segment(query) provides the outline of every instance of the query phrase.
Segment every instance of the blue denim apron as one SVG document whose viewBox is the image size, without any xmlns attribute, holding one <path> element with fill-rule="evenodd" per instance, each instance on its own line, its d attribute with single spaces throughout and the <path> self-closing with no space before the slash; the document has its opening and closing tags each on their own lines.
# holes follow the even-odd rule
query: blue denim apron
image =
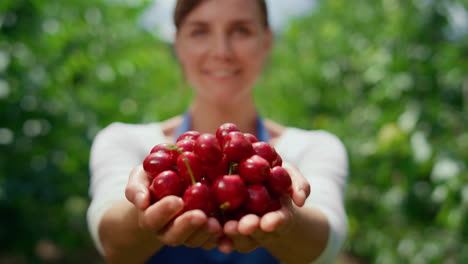
<svg viewBox="0 0 468 264">
<path fill-rule="evenodd" d="M 228 254 L 223 253 L 216 248 L 212 250 L 205 250 L 201 248 L 190 248 L 183 246 L 174 247 L 164 246 L 145 263 L 150 264 L 202 264 L 215 264 L 219 263 L 240 264 L 279 264 L 279 261 L 275 258 L 264 248 L 260 248 L 248 253 L 240 253 L 234 250 L 232 253 Z M 260 141 L 269 142 L 269 134 L 263 124 L 263 120 L 258 116 L 257 123 L 257 137 Z M 190 130 L 191 122 L 190 113 L 187 111 L 184 116 L 183 122 L 176 132 L 174 138 L 176 139 L 183 133 Z"/>
</svg>

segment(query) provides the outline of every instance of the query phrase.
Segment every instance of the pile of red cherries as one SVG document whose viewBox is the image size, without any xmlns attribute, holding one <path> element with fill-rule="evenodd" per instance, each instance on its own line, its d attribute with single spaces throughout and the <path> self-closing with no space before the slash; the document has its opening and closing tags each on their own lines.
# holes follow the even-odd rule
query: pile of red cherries
<svg viewBox="0 0 468 264">
<path fill-rule="evenodd" d="M 225 123 L 218 128 L 215 134 L 190 131 L 184 133 L 178 137 L 175 144 L 162 143 L 154 146 L 150 153 L 143 161 L 143 167 L 150 179 L 151 202 L 154 203 L 166 196 L 171 195 L 182 197 L 184 204 L 184 211 L 199 209 L 208 215 L 216 217 L 222 222 L 233 219 L 238 220 L 246 214 L 252 213 L 260 216 L 271 211 L 277 210 L 281 207 L 280 198 L 291 193 L 291 179 L 289 174 L 282 166 L 282 159 L 270 144 L 258 140 L 254 135 L 247 133 L 242 133 L 235 124 Z"/>
</svg>

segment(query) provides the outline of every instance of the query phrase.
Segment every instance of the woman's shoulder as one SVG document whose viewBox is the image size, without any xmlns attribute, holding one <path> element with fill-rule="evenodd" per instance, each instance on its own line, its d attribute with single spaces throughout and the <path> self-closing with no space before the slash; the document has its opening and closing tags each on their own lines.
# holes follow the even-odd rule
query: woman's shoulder
<svg viewBox="0 0 468 264">
<path fill-rule="evenodd" d="M 288 134 L 288 140 L 306 140 L 310 143 L 323 143 L 338 144 L 342 144 L 342 142 L 338 136 L 328 131 L 320 129 L 314 130 L 310 130 L 294 127 L 286 127 L 285 134 Z"/>
<path fill-rule="evenodd" d="M 125 145 L 133 144 L 138 145 L 139 142 L 144 143 L 149 143 L 162 141 L 164 140 L 164 136 L 161 129 L 161 122 L 145 123 L 135 123 L 113 122 L 102 129 L 97 133 L 93 141 L 93 144 L 96 144 L 100 142 L 110 142 L 116 144 L 121 144 L 125 143 Z"/>
<path fill-rule="evenodd" d="M 331 132 L 324 130 L 309 130 L 298 128 L 292 127 L 288 127 L 286 132 L 290 135 L 284 138 L 290 144 L 299 145 L 303 145 L 310 149 L 318 149 L 327 150 L 331 152 L 335 152 L 346 153 L 346 148 L 342 140 L 336 135 Z"/>
<path fill-rule="evenodd" d="M 143 123 L 134 123 L 114 122 L 101 129 L 97 134 L 94 140 L 110 139 L 115 140 L 134 141 L 169 142 L 173 142 L 171 137 L 175 130 L 180 124 L 182 119 L 181 116 L 176 116 L 159 122 Z"/>
<path fill-rule="evenodd" d="M 343 145 L 342 141 L 334 134 L 328 131 L 324 130 L 309 130 L 296 127 L 282 125 L 271 120 L 265 120 L 265 123 L 272 137 L 276 142 L 280 143 L 284 141 L 291 143 L 300 143 L 301 145 L 308 144 L 320 144 Z"/>
<path fill-rule="evenodd" d="M 146 123 L 132 123 L 116 122 L 112 122 L 99 131 L 97 135 L 124 135 L 133 134 L 152 133 L 156 130 L 160 130 L 161 128 L 160 122 Z"/>
<path fill-rule="evenodd" d="M 305 155 L 324 156 L 332 155 L 341 159 L 347 159 L 347 153 L 345 145 L 339 137 L 329 131 L 323 130 L 311 130 L 288 126 L 284 128 L 282 135 L 278 139 L 275 148 L 280 152 L 293 156 L 301 156 Z"/>
</svg>

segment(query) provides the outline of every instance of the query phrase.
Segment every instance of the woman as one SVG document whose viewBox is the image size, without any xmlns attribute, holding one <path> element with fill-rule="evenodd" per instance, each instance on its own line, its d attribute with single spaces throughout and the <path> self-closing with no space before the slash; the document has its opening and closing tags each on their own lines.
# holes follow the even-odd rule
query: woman
<svg viewBox="0 0 468 264">
<path fill-rule="evenodd" d="M 314 261 L 327 264 L 336 257 L 346 234 L 346 220 L 343 198 L 347 174 L 347 158 L 345 149 L 336 137 L 323 131 L 308 131 L 287 127 L 259 117 L 252 95 L 252 89 L 261 72 L 272 46 L 272 33 L 267 22 L 267 13 L 264 0 L 179 0 L 176 7 L 174 18 L 177 29 L 175 49 L 186 79 L 196 92 L 186 114 L 158 123 L 137 125 L 114 123 L 99 133 L 93 143 L 90 162 L 92 176 L 90 191 L 93 199 L 88 212 L 89 226 L 97 247 L 110 263 L 177 263 L 189 261 L 193 263 L 303 263 Z M 154 145 L 164 142 L 173 142 L 185 130 L 214 133 L 219 124 L 233 122 L 243 131 L 259 136 L 262 141 L 269 141 L 285 161 L 284 165 L 293 179 L 292 202 L 275 211 L 260 217 L 250 214 L 237 221 L 229 221 L 222 226 L 215 218 L 209 217 L 199 210 L 192 210 L 178 216 L 184 202 L 176 196 L 168 196 L 150 206 L 148 188 L 149 183 L 140 163 Z"/>
</svg>

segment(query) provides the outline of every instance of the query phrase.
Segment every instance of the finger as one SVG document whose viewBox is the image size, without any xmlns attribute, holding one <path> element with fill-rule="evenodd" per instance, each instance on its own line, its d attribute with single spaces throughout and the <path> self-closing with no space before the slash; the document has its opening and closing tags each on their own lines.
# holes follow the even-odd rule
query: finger
<svg viewBox="0 0 468 264">
<path fill-rule="evenodd" d="M 287 208 L 283 207 L 281 209 L 276 211 L 270 212 L 264 215 L 260 220 L 260 229 L 265 232 L 271 233 L 282 229 L 286 226 L 289 219 L 290 219 L 289 214 Z"/>
<path fill-rule="evenodd" d="M 222 238 L 218 240 L 217 245 L 219 250 L 224 253 L 227 254 L 231 253 L 234 249 L 234 245 L 232 239 L 228 237 L 222 237 Z"/>
<path fill-rule="evenodd" d="M 148 189 L 149 184 L 150 186 L 150 181 L 141 164 L 132 170 L 129 176 L 128 182 L 125 191 L 126 198 L 132 203 L 136 205 L 140 209 L 144 210 L 149 206 L 150 202 L 150 195 Z"/>
<path fill-rule="evenodd" d="M 267 213 L 260 220 L 260 228 L 257 228 L 250 236 L 262 246 L 265 247 L 270 246 L 271 242 L 281 237 L 282 234 L 287 233 L 289 229 L 294 223 L 292 223 L 292 215 L 291 210 L 289 206 L 281 206 L 283 207 L 279 210 Z M 290 206 L 292 204 L 289 202 Z"/>
<path fill-rule="evenodd" d="M 246 236 L 238 235 L 230 238 L 233 240 L 234 249 L 241 253 L 248 253 L 254 250 L 259 247 L 259 244 L 249 236 Z"/>
<path fill-rule="evenodd" d="M 266 214 L 260 218 L 259 228 L 255 229 L 250 235 L 253 240 L 257 241 L 260 245 L 264 246 L 268 246 L 271 241 L 276 238 L 279 237 L 282 232 L 285 232 L 284 227 L 287 223 L 289 218 L 288 215 L 288 209 L 284 206 L 279 210 L 271 212 Z"/>
<path fill-rule="evenodd" d="M 239 234 L 235 235 L 233 235 L 228 237 L 232 240 L 233 248 L 236 250 L 241 253 L 246 253 L 250 252 L 254 250 L 259 246 L 258 242 L 252 239 L 251 236 L 246 236 Z"/>
<path fill-rule="evenodd" d="M 300 207 L 304 205 L 306 200 L 310 193 L 310 185 L 308 181 L 307 180 L 296 167 L 288 163 L 284 163 L 283 166 L 288 172 L 290 174 L 292 182 L 292 199 L 295 204 Z"/>
<path fill-rule="evenodd" d="M 230 220 L 224 224 L 224 226 L 223 230 L 226 235 L 231 236 L 237 235 L 239 234 L 238 227 L 238 221 L 232 220 Z"/>
<path fill-rule="evenodd" d="M 248 214 L 240 219 L 238 226 L 238 229 L 239 233 L 245 236 L 252 234 L 256 229 L 260 228 L 260 219 L 261 218 L 256 215 L 252 214 Z"/>
<path fill-rule="evenodd" d="M 226 222 L 224 226 L 224 233 L 231 239 L 233 248 L 241 253 L 246 253 L 250 252 L 255 249 L 260 245 L 248 235 L 254 231 L 252 230 L 258 229 L 259 225 L 259 217 L 255 215 L 251 214 L 250 215 L 244 216 L 239 222 L 234 220 Z"/>
<path fill-rule="evenodd" d="M 208 220 L 207 225 L 208 223 L 208 231 L 211 235 L 210 237 L 205 244 L 210 245 L 212 245 L 212 247 L 216 247 L 216 245 L 219 239 L 224 235 L 223 231 L 223 227 L 220 223 L 216 218 L 210 217 Z"/>
<path fill-rule="evenodd" d="M 232 247 L 231 251 L 234 249 L 242 253 L 246 253 L 251 251 L 258 247 L 258 243 L 250 238 L 249 236 L 245 236 L 238 232 L 238 223 L 240 222 L 234 221 L 228 221 L 224 226 L 224 232 L 230 238 L 229 244 L 225 245 L 222 244 L 218 246 L 221 251 L 225 253 L 224 248 L 229 246 Z"/>
<path fill-rule="evenodd" d="M 207 220 L 204 226 L 203 226 L 196 231 L 191 234 L 189 238 L 185 241 L 185 245 L 189 247 L 200 247 L 204 246 L 208 247 L 208 246 L 212 247 L 216 246 L 216 242 L 222 234 L 221 226 L 215 218 L 211 217 L 207 219 Z"/>
<path fill-rule="evenodd" d="M 149 207 L 144 211 L 140 212 L 140 225 L 144 228 L 150 230 L 158 231 L 162 229 L 182 210 L 184 206 L 184 202 L 180 197 L 174 196 L 166 196 L 160 200 Z"/>
<path fill-rule="evenodd" d="M 223 236 L 222 228 L 220 224 L 219 227 L 218 225 L 219 229 L 217 232 L 211 234 L 213 235 L 201 246 L 203 249 L 210 250 L 216 248 L 220 240 Z"/>
<path fill-rule="evenodd" d="M 178 217 L 163 230 L 159 232 L 158 237 L 165 243 L 170 246 L 178 246 L 184 244 L 187 239 L 195 232 L 203 226 L 204 226 L 207 220 L 207 216 L 200 210 L 192 210 L 185 213 Z"/>
</svg>

